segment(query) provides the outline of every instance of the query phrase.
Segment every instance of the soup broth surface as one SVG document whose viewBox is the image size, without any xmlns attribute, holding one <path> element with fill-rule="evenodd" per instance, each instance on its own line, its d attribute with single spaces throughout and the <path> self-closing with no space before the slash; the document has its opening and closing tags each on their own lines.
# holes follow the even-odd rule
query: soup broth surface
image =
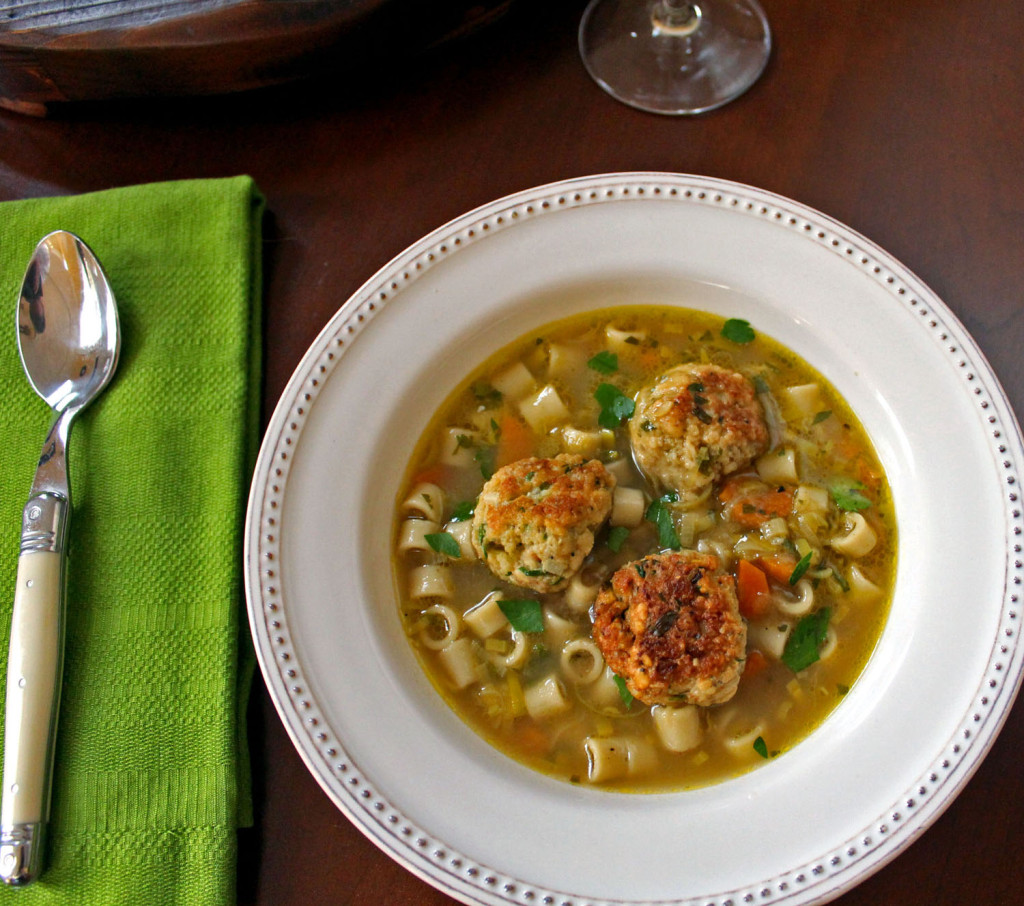
<svg viewBox="0 0 1024 906">
<path fill-rule="evenodd" d="M 412 647 L 435 688 L 463 720 L 498 749 L 528 766 L 566 781 L 631 792 L 669 791 L 716 783 L 780 756 L 817 728 L 850 690 L 875 647 L 888 613 L 896 565 L 896 529 L 890 490 L 869 438 L 848 405 L 814 367 L 746 322 L 681 308 L 630 305 L 574 316 L 529 332 L 490 358 L 456 389 L 433 418 L 415 452 L 396 502 L 394 566 L 402 619 Z M 738 689 L 728 702 L 704 707 L 681 700 L 649 706 L 633 696 L 605 664 L 592 638 L 594 597 L 615 571 L 652 554 L 675 549 L 711 554 L 734 587 L 748 638 Z M 483 485 L 498 469 L 529 457 L 552 458 L 565 452 L 600 461 L 615 479 L 614 506 L 573 580 L 555 592 L 525 588 L 495 575 L 473 550 L 473 514 Z M 693 499 L 651 482 L 636 465 L 627 425 L 631 405 L 640 391 L 683 362 L 714 364 L 738 373 L 753 386 L 768 428 L 767 448 L 748 465 L 718 479 Z"/>
</svg>

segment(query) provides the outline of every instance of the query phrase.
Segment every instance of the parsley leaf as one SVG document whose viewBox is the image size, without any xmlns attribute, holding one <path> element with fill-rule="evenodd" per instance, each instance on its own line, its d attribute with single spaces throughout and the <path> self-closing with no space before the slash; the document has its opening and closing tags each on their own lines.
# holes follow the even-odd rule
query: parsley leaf
<svg viewBox="0 0 1024 906">
<path fill-rule="evenodd" d="M 788 637 L 782 656 L 782 662 L 795 673 L 807 668 L 819 660 L 819 648 L 825 641 L 831 612 L 830 608 L 826 607 L 802 618 Z"/>
<path fill-rule="evenodd" d="M 788 580 L 790 586 L 796 585 L 806 572 L 810 565 L 813 554 L 813 551 L 809 551 L 803 555 L 794 568 Z"/>
<path fill-rule="evenodd" d="M 626 707 L 630 707 L 633 701 L 634 697 L 628 688 L 624 679 L 618 675 L 614 675 L 613 679 L 618 690 L 621 699 Z"/>
<path fill-rule="evenodd" d="M 731 318 L 725 321 L 721 330 L 721 335 L 725 338 L 733 342 L 740 344 L 746 344 L 751 342 L 755 339 L 756 335 L 749 322 L 743 319 Z"/>
<path fill-rule="evenodd" d="M 465 501 L 461 502 L 454 507 L 451 516 L 451 521 L 458 522 L 467 521 L 473 517 L 475 511 L 476 501 Z"/>
<path fill-rule="evenodd" d="M 540 602 L 535 599 L 502 599 L 497 602 L 499 607 L 508 620 L 514 630 L 529 633 L 539 633 L 544 631 L 543 613 Z"/>
<path fill-rule="evenodd" d="M 659 544 L 663 549 L 679 550 L 682 545 L 674 524 L 669 504 L 679 498 L 673 493 L 665 495 L 651 502 L 645 514 L 645 519 L 655 525 L 658 530 Z"/>
<path fill-rule="evenodd" d="M 753 744 L 754 751 L 764 759 L 768 759 L 769 755 L 766 743 L 762 736 L 758 736 L 755 740 Z"/>
<path fill-rule="evenodd" d="M 441 532 L 439 533 L 429 533 L 424 536 L 428 544 L 434 551 L 455 559 L 461 558 L 461 550 L 457 541 L 454 536 L 447 532 Z"/>
<path fill-rule="evenodd" d="M 612 528 L 609 532 L 606 542 L 609 549 L 616 553 L 620 551 L 630 532 L 629 528 L 625 526 L 620 525 Z"/>
<path fill-rule="evenodd" d="M 493 447 L 478 448 L 474 455 L 474 459 L 479 465 L 481 474 L 486 481 L 493 475 L 495 464 L 496 449 Z"/>
<path fill-rule="evenodd" d="M 812 424 L 816 425 L 830 418 L 832 414 L 832 410 L 822 410 L 815 414 L 812 420 Z"/>
<path fill-rule="evenodd" d="M 598 421 L 601 427 L 612 429 L 617 428 L 623 419 L 631 417 L 635 410 L 635 404 L 633 400 L 612 384 L 606 383 L 601 383 L 594 392 L 595 400 L 602 406 Z"/>
<path fill-rule="evenodd" d="M 859 511 L 871 507 L 871 502 L 863 493 L 864 485 L 855 481 L 834 483 L 829 489 L 835 503 L 843 511 Z"/>
<path fill-rule="evenodd" d="M 605 350 L 594 355 L 587 363 L 588 367 L 602 374 L 611 374 L 618 370 L 618 358 L 616 353 Z"/>
</svg>

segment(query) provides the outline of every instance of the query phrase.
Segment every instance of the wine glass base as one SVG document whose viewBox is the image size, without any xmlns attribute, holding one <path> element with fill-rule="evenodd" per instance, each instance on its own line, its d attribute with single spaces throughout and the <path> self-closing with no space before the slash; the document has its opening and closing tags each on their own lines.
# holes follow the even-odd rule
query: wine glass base
<svg viewBox="0 0 1024 906">
<path fill-rule="evenodd" d="M 656 14 L 661 0 L 591 0 L 582 18 L 579 30 L 579 50 L 587 71 L 604 90 L 623 103 L 648 112 L 677 115 L 698 114 L 722 106 L 745 92 L 761 75 L 770 55 L 771 37 L 767 20 L 756 0 L 706 0 L 693 4 L 698 21 L 691 27 L 665 27 Z"/>
</svg>

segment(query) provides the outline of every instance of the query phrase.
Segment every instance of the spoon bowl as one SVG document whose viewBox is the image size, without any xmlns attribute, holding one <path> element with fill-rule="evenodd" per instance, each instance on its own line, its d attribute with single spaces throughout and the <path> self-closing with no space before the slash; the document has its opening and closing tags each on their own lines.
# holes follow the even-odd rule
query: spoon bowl
<svg viewBox="0 0 1024 906">
<path fill-rule="evenodd" d="M 56 415 L 45 440 L 23 516 L 7 671 L 3 776 L 0 800 L 0 880 L 11 886 L 24 886 L 39 877 L 50 805 L 50 782 L 60 699 L 64 636 L 65 538 L 71 510 L 66 451 L 72 420 L 105 388 L 115 371 L 120 349 L 120 331 L 114 296 L 97 259 L 80 238 L 64 230 L 45 235 L 31 257 L 18 301 L 17 320 L 19 354 L 29 382 Z"/>
</svg>

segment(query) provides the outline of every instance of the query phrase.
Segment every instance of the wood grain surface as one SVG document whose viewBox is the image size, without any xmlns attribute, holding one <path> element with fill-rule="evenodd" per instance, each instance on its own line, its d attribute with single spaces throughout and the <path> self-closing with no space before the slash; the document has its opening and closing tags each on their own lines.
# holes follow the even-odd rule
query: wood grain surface
<svg viewBox="0 0 1024 906">
<path fill-rule="evenodd" d="M 306 348 L 346 297 L 405 246 L 448 220 L 498 196 L 562 178 L 624 169 L 689 172 L 736 180 L 789 196 L 850 225 L 896 256 L 935 290 L 972 333 L 1000 378 L 1017 412 L 1024 411 L 1024 146 L 1020 113 L 1024 87 L 1024 7 L 1000 1 L 909 0 L 885 4 L 860 0 L 762 0 L 776 41 L 767 71 L 750 92 L 724 109 L 696 118 L 664 118 L 634 111 L 610 99 L 588 78 L 577 56 L 576 29 L 585 3 L 524 0 L 488 29 L 428 52 L 379 53 L 344 75 L 234 96 L 67 105 L 40 120 L 0 111 L 0 199 L 76 192 L 155 180 L 251 173 L 267 196 L 265 412 L 268 416 Z M 447 906 L 452 902 L 377 851 L 336 809 L 304 769 L 258 677 L 252 694 L 250 728 L 255 780 L 256 825 L 240 833 L 238 899 L 241 906 Z M 994 906 L 1024 902 L 1024 705 L 1017 703 L 984 763 L 946 812 L 891 863 L 838 900 L 844 906 L 903 904 Z"/>
</svg>

